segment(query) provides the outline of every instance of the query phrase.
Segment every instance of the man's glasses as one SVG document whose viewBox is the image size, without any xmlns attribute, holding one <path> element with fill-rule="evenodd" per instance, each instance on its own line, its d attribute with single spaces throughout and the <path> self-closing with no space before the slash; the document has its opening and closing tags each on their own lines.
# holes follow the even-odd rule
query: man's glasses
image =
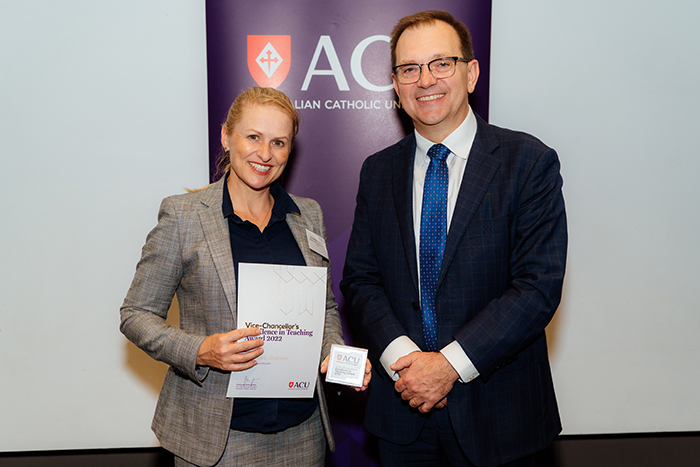
<svg viewBox="0 0 700 467">
<path fill-rule="evenodd" d="M 423 64 L 412 63 L 395 66 L 392 70 L 397 80 L 401 84 L 411 84 L 419 81 L 421 74 L 423 65 L 427 65 L 427 68 L 434 78 L 439 79 L 449 78 L 454 75 L 456 69 L 456 65 L 459 61 L 467 63 L 470 61 L 459 57 L 442 57 Z"/>
</svg>

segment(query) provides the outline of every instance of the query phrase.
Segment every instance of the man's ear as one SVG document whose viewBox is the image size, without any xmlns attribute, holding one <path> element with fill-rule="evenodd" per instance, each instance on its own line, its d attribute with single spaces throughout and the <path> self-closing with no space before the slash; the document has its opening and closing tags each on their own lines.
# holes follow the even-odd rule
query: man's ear
<svg viewBox="0 0 700 467">
<path fill-rule="evenodd" d="M 480 71 L 478 61 L 475 59 L 467 63 L 468 69 L 468 91 L 470 94 L 474 92 L 479 77 Z"/>
</svg>

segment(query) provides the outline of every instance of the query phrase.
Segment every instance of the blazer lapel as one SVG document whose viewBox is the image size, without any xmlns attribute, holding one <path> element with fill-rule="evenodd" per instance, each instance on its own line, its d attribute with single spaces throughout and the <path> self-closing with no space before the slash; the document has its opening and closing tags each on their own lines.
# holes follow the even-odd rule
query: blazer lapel
<svg viewBox="0 0 700 467">
<path fill-rule="evenodd" d="M 286 221 L 306 262 L 307 266 L 322 266 L 321 256 L 314 253 L 309 248 L 306 230 L 309 228 L 301 214 L 290 212 L 286 214 Z"/>
<path fill-rule="evenodd" d="M 487 189 L 501 162 L 492 154 L 499 143 L 486 122 L 477 116 L 477 133 L 469 155 L 458 197 L 446 241 L 438 284 L 439 287 L 462 239 Z"/>
<path fill-rule="evenodd" d="M 199 211 L 200 220 L 205 237 L 210 250 L 217 273 L 233 316 L 234 328 L 237 327 L 236 282 L 227 221 L 223 216 L 222 207 L 223 185 L 225 177 L 221 179 L 203 192 L 203 196 L 201 201 L 205 208 Z"/>
<path fill-rule="evenodd" d="M 399 149 L 393 156 L 391 173 L 396 175 L 392 179 L 394 203 L 398 218 L 399 228 L 411 276 L 415 289 L 419 290 L 415 233 L 414 232 L 413 207 L 413 172 L 415 152 L 415 136 L 412 131 L 411 134 L 399 142 Z M 390 243 L 394 239 L 387 239 Z"/>
</svg>

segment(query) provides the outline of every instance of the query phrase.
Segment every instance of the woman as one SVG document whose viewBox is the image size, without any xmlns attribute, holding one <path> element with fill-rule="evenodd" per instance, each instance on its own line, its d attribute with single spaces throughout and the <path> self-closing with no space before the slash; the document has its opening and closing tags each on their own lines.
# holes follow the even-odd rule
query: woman
<svg viewBox="0 0 700 467">
<path fill-rule="evenodd" d="M 201 190 L 164 199 L 160 209 L 158 224 L 148 236 L 130 289 L 121 309 L 121 330 L 128 338 L 154 358 L 170 365 L 157 405 L 152 427 L 163 447 L 175 454 L 175 465 L 223 466 L 242 465 L 324 465 L 325 445 L 334 448 L 322 386 L 319 377 L 313 399 L 226 399 L 229 372 L 250 369 L 263 352 L 262 339 L 238 340 L 261 335 L 256 328 L 236 329 L 236 279 L 239 262 L 323 266 L 329 269 L 323 342 L 321 372 L 325 372 L 331 344 L 343 344 L 341 325 L 330 284 L 329 261 L 309 248 L 306 230 L 326 239 L 321 209 L 315 201 L 290 195 L 276 182 L 285 168 L 298 128 L 298 115 L 287 96 L 273 88 L 246 89 L 232 104 L 221 132 L 223 178 Z M 180 311 L 180 329 L 172 328 L 165 321 L 173 294 L 177 294 Z M 363 390 L 371 377 L 368 363 Z"/>
</svg>

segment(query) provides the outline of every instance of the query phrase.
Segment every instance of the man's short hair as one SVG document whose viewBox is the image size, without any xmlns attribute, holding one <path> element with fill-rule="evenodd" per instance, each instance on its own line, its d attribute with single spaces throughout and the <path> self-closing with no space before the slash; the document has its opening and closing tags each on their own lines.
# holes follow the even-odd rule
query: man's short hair
<svg viewBox="0 0 700 467">
<path fill-rule="evenodd" d="M 413 14 L 400 19 L 392 31 L 390 44 L 392 67 L 396 66 L 396 46 L 399 38 L 405 30 L 427 24 L 432 24 L 441 21 L 453 27 L 459 38 L 461 45 L 463 58 L 467 60 L 473 60 L 474 56 L 471 38 L 470 34 L 467 28 L 463 23 L 458 21 L 448 12 L 437 10 L 430 10 Z"/>
</svg>

